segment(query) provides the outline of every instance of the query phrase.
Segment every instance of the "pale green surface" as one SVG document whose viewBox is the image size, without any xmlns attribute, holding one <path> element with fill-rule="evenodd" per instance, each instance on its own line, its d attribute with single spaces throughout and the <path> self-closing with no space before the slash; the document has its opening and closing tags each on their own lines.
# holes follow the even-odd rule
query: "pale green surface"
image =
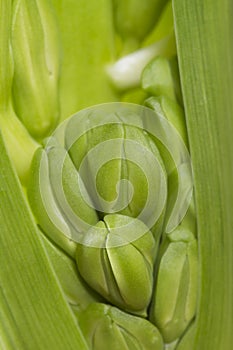
<svg viewBox="0 0 233 350">
<path fill-rule="evenodd" d="M 0 7 L 1 16 L 0 27 L 0 45 L 1 49 L 0 54 L 0 126 L 3 137 L 7 146 L 8 151 L 21 181 L 26 182 L 28 175 L 31 160 L 34 152 L 38 145 L 30 136 L 27 130 L 24 126 L 18 119 L 14 111 L 12 104 L 12 95 L 13 63 L 12 52 L 10 49 L 10 36 L 11 20 L 12 8 L 11 1 L 0 0 Z"/>
<path fill-rule="evenodd" d="M 83 244 L 78 244 L 76 258 L 77 266 L 81 275 L 87 283 L 109 301 L 114 304 L 125 310 L 135 314 L 146 316 L 146 310 L 151 298 L 153 282 L 153 265 L 156 254 L 156 245 L 152 234 L 143 223 L 137 219 L 133 219 L 129 217 L 115 214 L 116 215 L 106 215 L 104 219 L 86 233 L 83 239 Z M 119 234 L 114 232 L 114 229 L 123 226 L 127 227 L 129 225 L 127 237 L 119 236 Z M 144 236 L 131 241 L 129 237 L 133 235 L 140 226 Z M 119 241 L 119 245 L 115 246 L 112 244 Z"/>
<path fill-rule="evenodd" d="M 74 113 L 83 108 L 99 103 L 118 100 L 118 96 L 111 86 L 109 82 L 105 71 L 106 65 L 111 63 L 115 58 L 115 46 L 114 31 L 112 17 L 112 1 L 108 0 L 88 0 L 52 0 L 57 17 L 58 25 L 61 37 L 62 65 L 60 85 L 61 118 L 64 119 Z"/>
<path fill-rule="evenodd" d="M 84 233 L 90 226 L 95 225 L 98 221 L 98 217 L 95 209 L 87 204 L 85 198 L 89 197 L 86 189 L 78 172 L 72 162 L 67 152 L 64 148 L 57 146 L 49 149 L 49 145 L 46 151 L 48 159 L 50 185 L 54 196 L 54 200 L 56 201 L 61 212 L 64 218 L 71 230 L 73 225 L 75 231 Z"/>
<path fill-rule="evenodd" d="M 116 350 L 120 349 L 125 350 L 152 350 L 150 349 L 159 350 L 163 350 L 163 340 L 157 328 L 147 321 L 139 317 L 133 316 L 108 305 L 100 304 L 95 303 L 91 305 L 83 312 L 77 315 L 80 325 L 89 345 L 94 350 Z"/>
<path fill-rule="evenodd" d="M 93 111 L 86 115 L 80 116 L 80 122 L 77 126 L 79 119 L 71 119 L 67 126 L 65 135 L 66 145 L 73 162 L 80 173 L 88 192 L 101 216 L 110 213 L 118 213 L 136 218 L 146 206 L 150 194 L 149 190 L 153 191 L 154 198 L 159 202 L 161 188 L 166 186 L 167 176 L 161 156 L 157 148 L 156 143 L 152 141 L 148 133 L 143 131 L 143 124 L 140 128 L 132 125 L 127 125 L 127 117 L 130 123 L 130 113 L 123 112 L 122 116 L 117 110 L 113 113 L 99 112 L 98 118 L 106 124 L 94 128 L 94 120 L 97 117 Z M 162 211 L 160 218 L 149 227 L 154 234 L 157 240 L 159 240 L 164 214 Z M 150 175 L 149 167 L 151 170 L 156 158 L 158 172 L 154 175 Z M 152 212 L 152 209 L 148 209 L 148 212 L 141 218 L 146 225 Z M 101 160 L 105 160 L 104 164 L 96 172 L 96 163 Z M 134 191 L 132 195 L 126 181 L 121 180 L 126 180 L 130 182 Z M 74 138 L 76 132 L 81 132 L 80 129 L 84 131 L 78 139 Z M 153 188 L 149 188 L 151 177 L 153 176 Z M 153 204 L 153 214 L 157 205 Z M 125 118 L 125 124 L 121 122 L 123 117 Z M 99 146 L 98 152 L 94 149 Z M 139 121 L 142 124 L 143 117 Z M 95 153 L 90 152 L 93 148 Z M 111 160 L 106 161 L 108 156 Z M 139 111 L 136 117 L 139 118 Z M 92 124 L 92 129 L 88 130 Z M 70 140 L 74 139 L 74 143 Z"/>
<path fill-rule="evenodd" d="M 111 2 L 107 1 L 83 3 L 82 11 L 79 12 L 78 21 L 74 9 L 77 4 L 73 1 L 59 1 L 55 3 L 57 11 L 60 13 L 59 21 L 60 29 L 70 29 L 62 31 L 62 36 L 67 36 L 68 40 L 63 41 L 63 68 L 66 73 L 62 77 L 62 108 L 63 116 L 77 109 L 94 103 L 116 98 L 117 96 L 111 88 L 104 70 L 106 62 L 111 61 L 115 56 L 113 45 L 113 35 L 111 19 Z M 122 252 L 120 260 L 116 250 L 112 250 L 111 254 L 104 256 L 105 262 L 110 257 L 114 273 L 117 277 L 116 282 L 123 286 L 123 295 L 134 294 L 134 285 L 135 281 L 129 261 L 135 266 L 141 258 L 139 253 L 134 254 L 135 248 L 140 252 L 141 244 L 135 244 L 130 250 L 128 247 L 118 248 Z M 80 296 L 75 294 L 75 284 L 79 282 L 75 279 L 75 269 L 69 257 L 62 253 L 53 255 L 55 261 L 59 262 L 55 269 L 60 277 L 64 277 L 66 272 L 63 287 L 73 302 Z M 16 330 L 15 336 L 10 339 L 6 334 L 7 326 L 7 321 L 5 325 L 5 341 L 9 343 L 9 348 L 20 348 L 21 344 Z M 112 344 L 111 336 L 103 337 L 103 332 L 99 331 L 97 338 L 102 342 L 104 341 L 104 347 L 112 346 L 117 349 L 118 343 L 114 340 L 114 347 Z M 145 187 L 145 183 L 140 181 L 140 174 L 137 178 L 134 167 L 127 166 L 136 178 L 135 183 L 140 183 L 137 199 L 137 203 L 142 196 L 141 189 Z M 132 139 L 140 139 L 138 134 L 124 128 L 124 133 L 129 134 Z M 74 254 L 75 246 L 70 248 L 69 243 L 65 242 L 67 253 Z M 130 338 L 126 342 L 129 348 L 135 349 L 135 341 Z M 7 303 L 2 299 L 4 315 L 8 315 Z M 141 302 L 142 296 L 148 298 L 143 291 L 139 290 L 141 294 L 134 302 Z M 150 255 L 147 251 L 145 255 L 145 259 L 151 266 Z M 107 196 L 112 194 L 112 190 L 104 186 L 103 193 L 106 188 Z M 107 322 L 103 325 L 104 334 L 107 330 L 109 326 Z M 36 203 L 37 197 L 34 200 L 39 209 L 43 209 L 41 203 Z M 66 263 L 60 270 L 60 263 L 63 258 Z M 72 39 L 77 38 L 81 39 L 73 42 L 69 35 L 73 31 Z M 55 208 L 56 204 L 54 200 L 51 205 L 51 211 Z M 142 284 L 146 285 L 148 281 L 142 279 Z M 59 336 L 62 337 L 63 328 L 61 327 Z M 58 314 L 54 316 L 59 318 L 59 303 L 58 308 Z M 125 275 L 120 274 L 122 267 Z M 55 302 L 59 302 L 54 293 Z M 45 303 L 42 308 L 46 311 L 45 308 L 47 304 Z M 68 314 L 67 318 L 72 317 L 67 310 Z M 9 324 L 13 321 L 9 316 Z M 80 11 L 81 5 L 79 1 L 78 5 Z M 89 295 L 87 299 L 85 302 L 89 303 Z M 64 316 L 62 322 L 67 322 Z M 148 338 L 149 343 L 154 339 Z M 83 290 L 83 295 L 85 299 L 85 290 Z M 117 335 L 120 331 L 114 330 Z M 75 331 L 72 337 L 76 338 Z M 43 349 L 46 349 L 46 347 L 42 343 Z M 100 31 L 95 31 L 97 26 Z M 55 220 L 59 217 L 59 210 L 57 211 L 58 216 Z M 54 236 L 58 233 L 55 229 Z M 37 187 L 37 194 L 39 197 L 39 192 Z M 65 329 L 68 323 L 63 325 Z M 109 51 L 110 42 L 112 46 Z M 93 14 L 98 17 L 93 18 Z M 93 37 L 93 41 L 88 39 Z M 49 191 L 45 194 L 49 196 Z M 64 239 L 64 235 L 59 238 Z M 34 347 L 34 344 L 30 345 L 30 347 Z M 40 285 L 37 292 L 41 289 Z M 140 275 L 138 268 L 138 274 L 140 278 Z M 101 350 L 103 346 L 99 345 Z M 106 28 L 110 28 L 109 32 Z M 77 62 L 81 62 L 80 66 Z M 18 345 L 15 345 L 18 340 Z M 74 346 L 75 342 L 71 344 Z"/>
<path fill-rule="evenodd" d="M 59 116 L 59 85 L 60 63 L 60 51 L 57 25 L 50 1 L 46 0 L 15 0 L 13 3 L 12 13 L 11 36 L 11 43 L 14 66 L 14 71 L 12 91 L 15 109 L 17 114 L 33 137 L 40 139 L 47 136 L 57 125 Z"/>
<path fill-rule="evenodd" d="M 160 56 L 158 56 L 151 61 L 145 68 L 142 73 L 141 84 L 143 89 L 147 92 L 153 95 L 158 96 L 164 96 L 169 98 L 174 101 L 181 101 L 181 94 L 180 90 L 178 70 L 177 61 L 174 56 L 170 59 Z"/>
<path fill-rule="evenodd" d="M 121 37 L 123 42 L 123 53 L 125 54 L 138 49 L 138 48 L 143 40 L 151 31 L 156 24 L 167 1 L 168 0 L 143 0 L 145 1 L 137 0 L 113 0 L 113 12 L 115 23 L 116 30 Z"/>
<path fill-rule="evenodd" d="M 61 250 L 52 242 L 50 241 L 43 235 L 43 243 L 45 247 L 51 263 L 58 278 L 60 284 L 62 288 L 68 302 L 72 305 L 81 309 L 85 309 L 90 303 L 95 302 L 104 302 L 103 298 L 92 289 L 88 287 L 88 286 L 80 275 L 77 269 L 75 261 Z"/>
<path fill-rule="evenodd" d="M 197 264 L 198 260 L 197 251 L 197 242 L 191 232 L 181 225 L 168 235 L 161 248 L 160 259 L 157 273 L 154 293 L 152 299 L 152 304 L 150 310 L 150 319 L 160 330 L 166 343 L 172 342 L 181 336 L 194 316 L 196 310 L 197 288 Z"/>
<path fill-rule="evenodd" d="M 155 96 L 157 97 L 152 96 L 145 100 L 145 106 L 146 106 L 153 109 L 156 113 L 160 115 L 162 114 L 175 128 L 182 138 L 187 148 L 188 146 L 188 140 L 186 127 L 185 122 L 185 117 L 183 109 L 180 107 L 178 103 L 173 101 L 166 96 L 162 95 L 158 96 Z"/>
<path fill-rule="evenodd" d="M 233 4 L 231 0 L 216 1 L 208 0 L 204 1 L 174 0 L 173 2 L 180 71 L 190 147 L 194 174 L 197 214 L 197 223 L 199 235 L 199 250 L 200 266 L 197 317 L 191 335 L 187 335 L 187 340 L 183 339 L 183 344 L 188 345 L 188 350 L 228 350 L 232 349 L 233 339 L 232 324 L 233 326 L 233 237 L 232 233 L 233 221 L 232 211 L 233 195 L 232 179 L 233 175 L 233 145 L 232 141 L 233 129 L 232 117 L 233 113 L 233 100 L 232 96 L 233 86 L 233 24 L 232 20 Z M 177 349 L 187 349 L 185 345 Z"/>
<path fill-rule="evenodd" d="M 75 256 L 76 247 L 76 243 L 70 239 L 71 234 L 69 226 L 64 219 L 61 211 L 55 199 L 51 188 L 50 179 L 48 159 L 46 152 L 40 147 L 35 154 L 32 162 L 29 182 L 27 186 L 27 193 L 29 202 L 37 221 L 44 232 L 59 246 L 71 256 Z"/>
</svg>

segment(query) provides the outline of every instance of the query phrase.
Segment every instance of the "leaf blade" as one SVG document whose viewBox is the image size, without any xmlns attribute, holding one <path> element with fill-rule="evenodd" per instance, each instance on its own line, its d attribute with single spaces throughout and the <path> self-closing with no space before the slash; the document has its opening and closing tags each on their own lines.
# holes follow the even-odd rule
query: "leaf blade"
<svg viewBox="0 0 233 350">
<path fill-rule="evenodd" d="M 17 350 L 32 349 L 87 349 L 86 344 L 59 286 L 39 237 L 38 232 L 20 187 L 19 181 L 13 171 L 1 137 L 0 138 L 0 220 L 1 233 L 0 238 L 0 267 L 1 295 L 0 302 L 5 315 L 0 321 L 0 329 L 6 341 L 3 348 L 10 349 L 17 344 Z"/>
<path fill-rule="evenodd" d="M 193 166 L 196 197 L 200 260 L 199 293 L 199 298 L 194 340 L 191 349 L 230 349 L 233 341 L 232 334 L 233 315 L 232 310 L 233 280 L 233 254 L 232 220 L 231 210 L 233 199 L 233 188 L 231 184 L 233 176 L 233 147 L 232 142 L 233 124 L 232 120 L 233 108 L 232 92 L 233 88 L 233 44 L 232 40 L 233 28 L 231 17 L 233 13 L 233 2 L 226 0 L 220 2 L 208 0 L 204 1 L 198 0 L 194 2 L 174 0 L 173 5 L 175 21 L 178 54 L 182 86 Z"/>
</svg>

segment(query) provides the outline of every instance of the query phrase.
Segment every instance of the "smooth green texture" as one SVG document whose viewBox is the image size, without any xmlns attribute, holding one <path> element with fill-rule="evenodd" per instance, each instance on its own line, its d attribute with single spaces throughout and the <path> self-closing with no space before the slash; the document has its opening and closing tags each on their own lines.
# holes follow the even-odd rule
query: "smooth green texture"
<svg viewBox="0 0 233 350">
<path fill-rule="evenodd" d="M 146 107 L 148 107 L 154 110 L 156 114 L 168 121 L 171 128 L 172 126 L 173 134 L 177 135 L 184 144 L 181 144 L 174 141 L 172 145 L 174 151 L 175 149 L 180 159 L 179 161 L 181 165 L 183 162 L 183 158 L 182 154 L 185 148 L 188 147 L 188 141 L 187 132 L 185 124 L 185 120 L 184 111 L 177 102 L 172 100 L 165 95 L 158 96 L 152 96 L 146 99 L 144 103 Z M 164 228 L 169 220 L 172 211 L 176 202 L 179 187 L 182 179 L 183 187 L 185 189 L 185 185 L 188 186 L 190 181 L 189 177 L 185 178 L 185 173 L 188 169 L 183 168 L 182 177 L 179 179 L 177 165 L 174 160 L 170 153 L 163 143 L 156 139 L 151 135 L 159 150 L 167 173 L 168 185 L 168 196 L 167 200 L 165 217 L 164 222 Z M 148 75 L 147 77 L 149 82 L 154 81 Z M 167 138 L 165 128 L 164 138 Z M 185 191 L 183 193 L 184 197 L 186 195 Z"/>
<path fill-rule="evenodd" d="M 13 3 L 12 20 L 11 39 L 12 50 L 14 65 L 13 92 L 13 99 L 17 115 L 22 121 L 30 133 L 36 138 L 42 138 L 48 135 L 51 131 L 57 125 L 59 116 L 59 85 L 60 63 L 60 52 L 57 25 L 52 7 L 49 0 L 15 0 Z"/>
<path fill-rule="evenodd" d="M 95 209 L 86 203 L 87 197 L 90 201 L 87 191 L 79 174 L 72 162 L 67 151 L 59 145 L 51 148 L 48 146 L 46 150 L 48 161 L 50 185 L 56 201 L 65 221 L 71 230 L 71 238 L 73 238 L 72 234 L 72 230 L 83 233 L 90 227 L 94 225 L 98 222 L 98 217 Z"/>
<path fill-rule="evenodd" d="M 13 63 L 12 52 L 10 48 L 11 19 L 12 9 L 11 1 L 0 0 L 0 7 L 1 16 L 0 27 L 0 45 L 1 49 L 0 54 L 0 128 L 9 153 L 21 181 L 25 183 L 27 180 L 30 164 L 33 154 L 38 145 L 30 136 L 28 132 L 21 122 L 18 119 L 13 108 L 11 94 L 13 74 Z"/>
<path fill-rule="evenodd" d="M 118 100 L 118 96 L 112 87 L 105 72 L 106 66 L 114 60 L 115 56 L 115 44 L 112 14 L 112 0 L 78 0 L 52 0 L 57 17 L 61 41 L 62 61 L 62 65 L 60 85 L 60 90 L 61 116 L 62 120 L 81 109 L 99 103 Z"/>
<path fill-rule="evenodd" d="M 61 211 L 55 199 L 51 188 L 50 179 L 48 159 L 46 152 L 40 147 L 35 154 L 32 162 L 29 182 L 27 186 L 27 193 L 29 202 L 37 221 L 44 233 L 48 235 L 53 241 L 71 256 L 75 257 L 76 243 L 71 240 L 71 232 L 68 225 L 64 219 Z"/>
<path fill-rule="evenodd" d="M 172 342 L 181 336 L 194 316 L 196 310 L 197 288 L 197 264 L 198 260 L 197 251 L 197 242 L 191 232 L 181 225 L 168 235 L 161 248 L 159 265 L 156 271 L 156 282 L 150 310 L 150 319 L 160 330 L 166 343 Z"/>
<path fill-rule="evenodd" d="M 156 25 L 153 29 L 151 33 L 146 37 L 142 44 L 143 47 L 147 46 L 159 40 L 173 32 L 173 19 L 172 2 L 173 1 L 169 0 L 165 6 Z M 175 51 L 176 53 L 176 49 L 174 47 Z"/>
<path fill-rule="evenodd" d="M 116 350 L 120 349 L 125 350 L 152 350 L 150 349 L 159 350 L 163 350 L 163 341 L 158 329 L 146 320 L 127 314 L 114 307 L 108 305 L 95 303 L 91 305 L 83 312 L 77 315 L 79 322 L 81 328 L 90 348 L 94 350 Z"/>
<path fill-rule="evenodd" d="M 155 96 L 163 96 L 167 97 L 176 102 L 181 100 L 181 93 L 180 88 L 179 75 L 176 56 L 169 59 L 161 56 L 158 56 L 149 63 L 145 68 L 142 73 L 141 84 L 143 89 L 147 92 Z"/>
<path fill-rule="evenodd" d="M 68 302 L 72 305 L 81 309 L 85 309 L 90 303 L 97 302 L 103 302 L 103 298 L 88 286 L 80 275 L 77 269 L 75 261 L 56 246 L 53 242 L 49 241 L 47 237 L 43 235 L 43 243 L 57 277 Z"/>
<path fill-rule="evenodd" d="M 80 173 L 86 188 L 101 217 L 106 214 L 117 213 L 133 217 L 137 217 L 146 209 L 141 219 L 146 225 L 156 209 L 156 202 L 152 204 L 148 205 L 152 191 L 156 201 L 159 202 L 161 195 L 161 189 L 167 185 L 167 174 L 160 154 L 157 148 L 156 143 L 152 141 L 148 133 L 143 130 L 142 119 L 140 120 L 141 128 L 132 125 L 131 116 L 124 113 L 123 117 L 129 120 L 129 124 L 122 122 L 122 117 L 120 112 L 110 113 L 104 115 L 96 116 L 94 112 L 89 112 L 91 113 L 81 117 L 83 121 L 79 123 L 84 130 L 81 136 L 70 146 L 71 140 L 73 140 L 78 120 L 71 119 L 67 126 L 65 135 L 66 141 L 66 145 L 73 162 Z M 164 214 L 163 211 L 157 221 L 152 223 L 150 228 L 158 241 L 160 237 Z M 103 125 L 95 127 L 95 117 L 99 117 Z M 156 175 L 150 171 L 153 165 L 156 170 Z M 100 163 L 101 167 L 96 172 L 96 164 Z M 131 187 L 127 184 L 130 182 Z M 94 150 L 95 153 L 90 152 Z"/>
<path fill-rule="evenodd" d="M 203 1 L 175 0 L 173 2 L 181 82 L 183 94 L 194 177 L 194 181 L 196 197 L 197 221 L 199 242 L 199 280 L 198 303 L 196 320 L 190 341 L 185 342 L 185 336 L 183 343 L 188 345 L 189 350 L 217 350 L 221 349 L 228 350 L 232 349 L 233 339 L 233 253 L 233 237 L 232 233 L 233 221 L 232 211 L 233 197 L 233 145 L 232 141 L 233 129 L 233 101 L 232 97 L 233 85 L 233 24 L 232 20 L 233 12 L 233 4 L 231 0 L 216 1 L 208 0 Z"/>
<path fill-rule="evenodd" d="M 10 36 L 9 34 L 11 26 L 11 19 L 12 7 L 11 2 L 7 2 L 3 0 L 1 0 L 0 5 L 1 14 L 0 29 L 0 42 L 1 44 L 0 61 L 0 107 L 1 111 L 7 109 L 11 101 L 11 86 L 13 74 L 13 63 L 12 56 L 10 52 Z"/>
<path fill-rule="evenodd" d="M 141 42 L 150 32 L 156 24 L 167 1 L 165 0 L 147 0 L 143 1 L 139 0 L 113 0 L 113 13 L 115 21 L 115 26 L 116 30 L 121 37 L 123 41 L 123 50 L 124 54 L 135 50 L 139 47 Z"/>
<path fill-rule="evenodd" d="M 15 169 L 22 183 L 26 185 L 29 175 L 30 170 L 30 166 L 34 153 L 38 149 L 39 145 L 30 135 L 27 130 L 21 122 L 17 117 L 11 105 L 4 111 L 0 111 L 0 127 L 7 149 L 9 153 Z"/>
<path fill-rule="evenodd" d="M 143 223 L 137 219 L 133 219 L 129 217 L 115 214 L 105 216 L 104 222 L 100 221 L 96 226 L 92 228 L 84 235 L 82 244 L 78 244 L 76 258 L 78 268 L 85 281 L 95 290 L 112 303 L 129 312 L 141 315 L 146 316 L 146 310 L 151 298 L 153 281 L 153 266 L 156 254 L 156 245 L 152 234 Z M 127 228 L 127 235 L 119 236 L 119 232 L 115 234 L 114 229 L 122 226 Z M 132 239 L 139 228 L 144 233 L 142 237 Z M 117 242 L 116 246 L 113 245 Z"/>
<path fill-rule="evenodd" d="M 177 102 L 173 101 L 166 96 L 162 95 L 158 96 L 155 96 L 157 97 L 152 96 L 145 100 L 144 104 L 148 107 L 153 109 L 158 115 L 163 115 L 174 127 L 180 135 L 185 143 L 186 147 L 188 147 L 188 140 L 186 127 L 185 122 L 185 117 L 183 109 L 181 108 Z"/>
<path fill-rule="evenodd" d="M 1 304 L 1 316 L 0 320 L 1 326 L 1 348 L 22 350 L 29 349 L 81 349 L 87 349 L 86 345 L 75 320 L 65 300 L 54 273 L 40 241 L 37 229 L 34 223 L 17 178 L 13 171 L 1 137 L 0 139 L 0 200 L 1 204 L 0 213 L 0 225 L 1 229 L 0 242 L 0 278 L 2 287 L 0 300 Z"/>
</svg>

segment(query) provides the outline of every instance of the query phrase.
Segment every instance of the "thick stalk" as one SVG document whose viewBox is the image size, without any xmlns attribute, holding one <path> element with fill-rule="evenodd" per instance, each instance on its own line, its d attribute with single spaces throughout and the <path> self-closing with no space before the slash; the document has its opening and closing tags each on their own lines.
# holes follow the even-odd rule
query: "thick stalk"
<svg viewBox="0 0 233 350">
<path fill-rule="evenodd" d="M 233 172 L 233 146 L 232 142 L 233 128 L 233 101 L 232 97 L 233 85 L 233 24 L 232 20 L 233 10 L 233 3 L 229 0 L 218 1 L 208 0 L 198 0 L 194 1 L 184 0 L 173 0 L 178 55 L 190 146 L 193 165 L 196 199 L 200 259 L 199 292 L 197 315 L 195 324 L 190 336 L 190 341 L 184 338 L 183 342 L 178 349 L 187 349 L 186 344 L 189 350 L 221 350 L 231 350 L 233 341 L 233 335 L 232 331 L 233 323 L 233 237 L 232 233 L 233 221 L 232 211 L 233 197 L 233 188 L 232 184 Z"/>
<path fill-rule="evenodd" d="M 106 65 L 111 63 L 114 59 L 115 53 L 115 43 L 112 13 L 112 0 L 88 0 L 90 1 L 82 0 L 52 0 L 57 15 L 61 38 L 62 53 L 61 90 L 61 118 L 64 119 L 79 110 L 95 104 L 118 100 L 118 96 L 112 87 L 105 71 Z"/>
</svg>

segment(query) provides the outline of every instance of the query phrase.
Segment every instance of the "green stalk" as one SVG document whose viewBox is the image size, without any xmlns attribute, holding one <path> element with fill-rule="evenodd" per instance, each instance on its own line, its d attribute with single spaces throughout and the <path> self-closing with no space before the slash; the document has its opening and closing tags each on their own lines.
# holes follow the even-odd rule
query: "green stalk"
<svg viewBox="0 0 233 350">
<path fill-rule="evenodd" d="M 199 0 L 195 1 L 185 0 L 173 0 L 178 55 L 190 147 L 193 165 L 196 199 L 199 240 L 200 263 L 198 308 L 196 321 L 193 327 L 183 339 L 178 349 L 201 350 L 228 350 L 232 349 L 233 337 L 232 329 L 233 321 L 233 237 L 232 233 L 233 221 L 232 211 L 233 197 L 233 145 L 232 141 L 233 129 L 233 100 L 232 96 L 233 86 L 233 24 L 232 20 L 233 4 L 231 0 L 216 1 L 210 0 Z"/>
<path fill-rule="evenodd" d="M 60 32 L 62 51 L 62 65 L 60 86 L 61 92 L 61 118 L 64 119 L 79 110 L 95 104 L 118 100 L 117 94 L 111 86 L 105 70 L 105 66 L 113 61 L 115 56 L 115 38 L 112 14 L 112 0 L 78 0 L 52 0 L 57 15 Z"/>
<path fill-rule="evenodd" d="M 0 95 L 0 129 L 7 147 L 8 151 L 16 169 L 21 181 L 25 183 L 26 182 L 32 157 L 38 145 L 34 139 L 29 134 L 27 130 L 17 117 L 12 104 L 12 98 L 11 94 L 13 74 L 14 74 L 12 51 L 10 45 L 11 22 L 12 8 L 11 1 L 0 0 L 0 11 L 1 15 L 0 20 Z"/>
<path fill-rule="evenodd" d="M 78 349 L 83 350 L 87 349 L 84 339 L 72 313 L 65 299 L 39 237 L 38 232 L 24 197 L 18 180 L 12 168 L 1 137 L 0 138 L 0 222 L 1 231 L 0 240 L 0 279 L 2 288 L 0 290 L 0 349 L 14 350 L 37 349 L 59 349 L 63 350 Z"/>
</svg>

